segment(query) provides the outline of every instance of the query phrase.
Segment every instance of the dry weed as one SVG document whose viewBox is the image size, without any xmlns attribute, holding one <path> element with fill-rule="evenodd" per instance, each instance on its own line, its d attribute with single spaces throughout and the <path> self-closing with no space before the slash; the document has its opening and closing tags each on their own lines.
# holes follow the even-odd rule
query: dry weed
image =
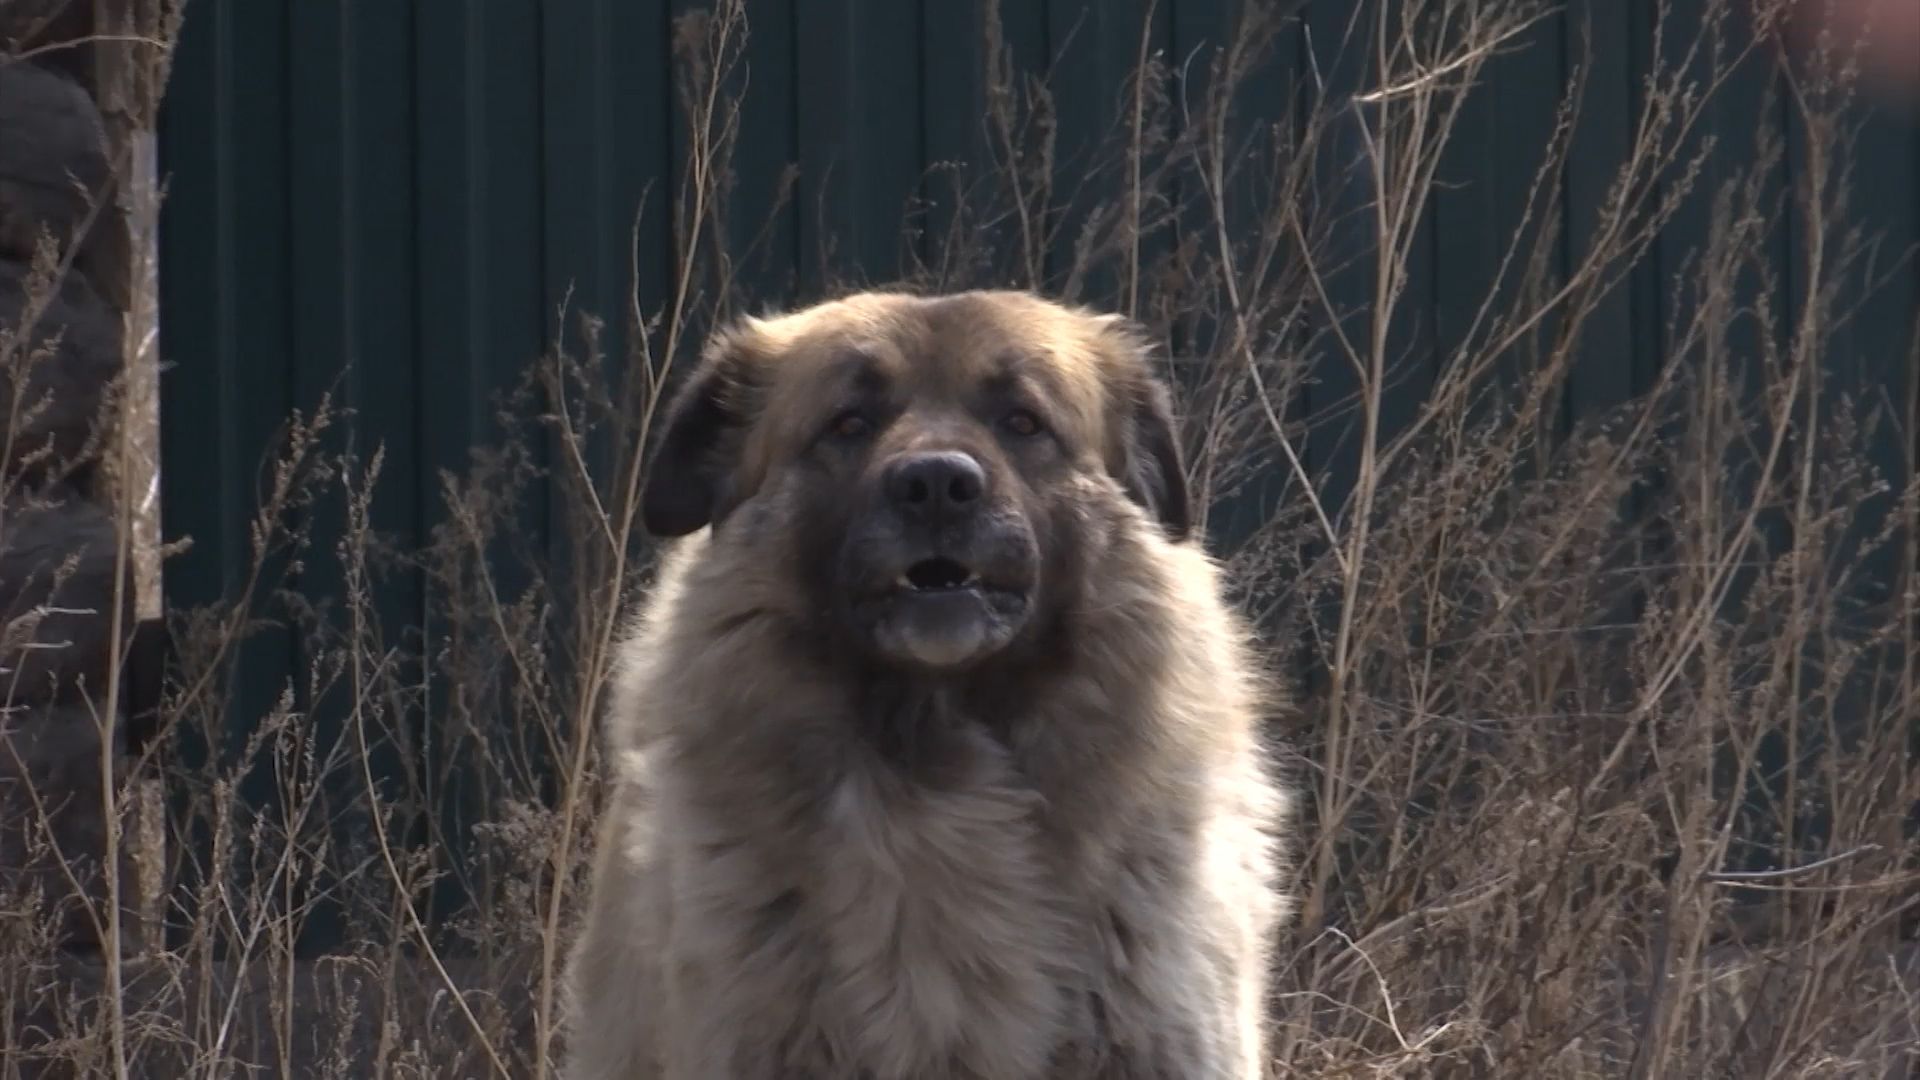
<svg viewBox="0 0 1920 1080">
<path fill-rule="evenodd" d="M 1920 1053 L 1920 972 L 1910 942 L 1920 862 L 1910 811 L 1919 802 L 1914 401 L 1868 395 L 1838 372 L 1834 342 L 1862 288 L 1893 272 L 1849 203 L 1851 60 L 1829 48 L 1775 81 L 1805 142 L 1792 148 L 1803 183 L 1783 195 L 1770 182 L 1788 148 L 1766 133 L 1731 159 L 1704 118 L 1736 67 L 1779 63 L 1744 26 L 1752 4 L 1707 0 L 1684 22 L 1664 0 L 1629 142 L 1590 221 L 1559 217 L 1589 64 L 1580 61 L 1485 294 L 1436 359 L 1410 346 L 1426 302 L 1409 286 L 1463 106 L 1496 58 L 1524 46 L 1546 3 L 1411 0 L 1362 6 L 1313 55 L 1359 65 L 1347 91 L 1313 66 L 1289 123 L 1263 123 L 1248 90 L 1292 25 L 1291 5 L 1248 3 L 1219 50 L 1172 59 L 1143 47 L 1099 156 L 1064 169 L 1049 85 L 1016 69 L 989 4 L 985 162 L 932 177 L 946 226 L 916 243 L 904 283 L 927 290 L 1006 282 L 1126 310 L 1169 342 L 1195 487 L 1244 602 L 1310 691 L 1297 715 L 1275 719 L 1308 810 L 1298 877 L 1303 908 L 1274 991 L 1274 1076 L 1777 1077 L 1896 1075 Z M 622 602 L 646 584 L 650 554 L 635 517 L 653 408 L 708 326 L 752 302 L 728 222 L 746 17 L 739 0 L 679 20 L 676 81 L 687 132 L 682 175 L 638 211 L 669 215 L 680 261 L 657 309 L 562 315 L 570 331 L 499 406 L 505 438 L 441 481 L 442 521 L 422 550 L 398 550 L 369 523 L 383 456 L 341 438 L 352 417 L 327 401 L 291 419 L 262 480 L 248 575 L 221 605 L 170 613 L 178 652 L 152 753 L 128 771 L 102 759 L 113 822 L 157 769 L 170 792 L 164 942 L 94 960 L 56 949 L 44 895 L 0 899 L 0 1078 L 61 1066 L 82 1075 L 546 1076 L 553 1056 L 558 965 L 576 911 L 599 786 L 593 728 Z M 1568 427 L 1559 418 L 1575 371 L 1596 363 L 1594 328 L 1682 208 L 1705 206 L 1711 229 L 1666 282 L 1663 366 L 1644 395 Z M 237 715 L 230 690 L 257 641 L 293 632 L 310 660 L 261 715 Z M 394 628 L 377 598 L 407 574 L 427 583 L 427 624 Z M 526 547 L 514 525 L 553 495 L 562 557 Z M 341 586 L 327 604 L 294 586 L 318 566 Z M 1434 374 L 1411 407 L 1395 389 L 1421 364 Z M 18 334 L 0 331 L 9 371 L 32 361 Z M 1787 218 L 1799 274 L 1789 282 L 1776 257 Z M 604 317 L 621 321 L 625 355 L 607 357 Z M 317 544 L 313 520 L 344 521 L 338 543 Z"/>
</svg>

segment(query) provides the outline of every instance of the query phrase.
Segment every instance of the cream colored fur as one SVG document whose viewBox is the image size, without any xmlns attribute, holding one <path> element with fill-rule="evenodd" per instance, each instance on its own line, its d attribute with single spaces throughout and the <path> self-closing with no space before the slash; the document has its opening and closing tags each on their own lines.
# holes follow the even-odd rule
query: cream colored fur
<svg viewBox="0 0 1920 1080">
<path fill-rule="evenodd" d="M 588 909 L 568 967 L 566 1076 L 571 1080 L 826 1078 L 1019 1080 L 1101 1078 L 1248 1080 L 1262 1075 L 1265 976 L 1275 930 L 1288 908 L 1280 877 L 1289 801 L 1271 775 L 1258 731 L 1263 701 L 1240 623 L 1222 599 L 1217 567 L 1191 542 L 1170 543 L 1104 474 L 1080 480 L 1088 593 L 1068 615 L 1074 653 L 1059 673 L 1034 682 L 1017 715 L 968 716 L 956 693 L 932 690 L 901 707 L 920 709 L 939 756 L 919 772 L 876 750 L 856 714 L 859 690 L 812 666 L 793 638 L 806 624 L 782 565 L 782 528 L 795 510 L 778 484 L 742 505 L 722 546 L 704 529 L 673 544 L 627 639 L 605 719 L 611 776 Z"/>
</svg>

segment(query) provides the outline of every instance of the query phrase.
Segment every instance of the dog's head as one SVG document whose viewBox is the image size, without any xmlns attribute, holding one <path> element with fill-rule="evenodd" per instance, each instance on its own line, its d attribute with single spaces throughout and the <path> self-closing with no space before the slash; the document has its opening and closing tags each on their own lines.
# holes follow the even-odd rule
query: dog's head
<svg viewBox="0 0 1920 1080">
<path fill-rule="evenodd" d="M 1166 389 L 1150 372 L 1143 335 L 1121 318 L 1073 309 L 1018 292 L 972 292 L 931 298 L 865 293 L 770 319 L 747 319 L 718 334 L 670 406 L 643 496 L 643 524 L 658 537 L 677 537 L 711 525 L 715 547 L 778 561 L 817 630 L 888 666 L 942 673 L 969 669 L 1034 638 L 1049 614 L 1098 584 L 1086 552 L 1088 532 L 1120 502 L 1134 502 L 1174 541 L 1186 539 L 1190 526 L 1187 490 Z"/>
</svg>

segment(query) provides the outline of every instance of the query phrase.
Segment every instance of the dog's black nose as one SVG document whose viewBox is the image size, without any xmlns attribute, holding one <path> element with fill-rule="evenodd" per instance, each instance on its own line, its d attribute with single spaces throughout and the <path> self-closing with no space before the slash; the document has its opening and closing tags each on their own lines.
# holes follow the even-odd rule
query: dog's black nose
<svg viewBox="0 0 1920 1080">
<path fill-rule="evenodd" d="M 884 481 L 887 498 L 901 512 L 910 516 L 926 518 L 961 516 L 972 512 L 985 494 L 986 480 L 984 470 L 972 456 L 958 451 L 937 451 L 909 454 L 889 465 Z"/>
</svg>

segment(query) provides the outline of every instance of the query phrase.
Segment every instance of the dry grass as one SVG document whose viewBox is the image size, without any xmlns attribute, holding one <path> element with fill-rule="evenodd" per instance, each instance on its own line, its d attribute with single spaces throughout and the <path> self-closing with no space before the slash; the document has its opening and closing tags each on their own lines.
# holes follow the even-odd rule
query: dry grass
<svg viewBox="0 0 1920 1080">
<path fill-rule="evenodd" d="M 1048 87 L 1015 74 L 989 18 L 989 163 L 939 195 L 952 213 L 906 277 L 922 289 L 1007 281 L 1126 310 L 1171 340 L 1195 488 L 1214 511 L 1259 496 L 1278 508 L 1221 542 L 1242 599 L 1311 691 L 1297 715 L 1275 718 L 1308 808 L 1298 879 L 1303 905 L 1274 994 L 1276 1076 L 1787 1077 L 1896 1075 L 1920 1054 L 1920 969 L 1909 950 L 1920 862 L 1910 810 L 1919 802 L 1914 402 L 1862 396 L 1833 374 L 1828 342 L 1897 257 L 1849 224 L 1850 62 L 1829 49 L 1779 83 L 1806 142 L 1793 148 L 1803 183 L 1783 195 L 1768 184 L 1786 148 L 1763 132 L 1739 160 L 1702 138 L 1703 117 L 1736 64 L 1777 62 L 1739 28 L 1753 4 L 1708 0 L 1701 21 L 1666 17 L 1628 145 L 1594 217 L 1568 232 L 1555 213 L 1583 103 L 1578 76 L 1483 303 L 1413 408 L 1395 405 L 1421 303 L 1408 285 L 1464 97 L 1497 53 L 1517 48 L 1545 3 L 1408 0 L 1357 10 L 1342 47 L 1369 69 L 1357 97 L 1302 85 L 1299 123 L 1248 130 L 1243 92 L 1284 24 L 1280 11 L 1251 4 L 1224 50 L 1193 60 L 1187 82 L 1147 49 L 1084 190 L 1062 191 Z M 653 408 L 706 327 L 750 302 L 725 243 L 744 23 L 737 0 L 680 22 L 678 82 L 688 135 L 684 174 L 641 212 L 669 214 L 683 260 L 659 308 L 600 314 L 626 323 L 629 356 L 602 356 L 603 323 L 585 315 L 501 407 L 510 437 L 443 481 L 444 520 L 422 550 L 395 550 L 368 522 L 383 458 L 341 449 L 342 412 L 327 404 L 292 419 L 263 479 L 250 576 L 225 604 L 171 614 L 179 646 L 155 756 L 104 785 L 116 813 L 133 801 L 128 777 L 165 769 L 171 791 L 164 941 L 90 960 L 53 948 L 47 899 L 0 901 L 0 1078 L 56 1067 L 85 1075 L 548 1076 L 556 1039 L 555 978 L 578 903 L 599 782 L 592 730 L 621 602 L 646 583 L 650 552 L 634 518 Z M 1664 282 L 1667 355 L 1649 392 L 1566 431 L 1557 411 L 1602 319 L 1663 228 L 1688 204 L 1709 208 L 1708 237 Z M 228 695 L 253 641 L 289 627 L 310 644 L 310 662 L 264 715 L 235 718 Z M 393 628 L 375 603 L 383 582 L 414 572 L 429 582 L 426 626 Z M 562 558 L 525 548 L 514 525 L 554 490 Z M 1328 423 L 1346 429 L 1348 473 L 1338 485 L 1302 449 Z M 334 607 L 313 608 L 288 583 L 319 566 L 343 585 Z M 1331 368 L 1350 391 L 1303 419 L 1292 403 Z M 1774 246 L 1788 216 L 1801 275 L 1785 281 Z M 298 948 L 317 927 L 340 946 L 322 961 Z M 338 544 L 316 544 L 311 522 L 343 521 Z"/>
</svg>

